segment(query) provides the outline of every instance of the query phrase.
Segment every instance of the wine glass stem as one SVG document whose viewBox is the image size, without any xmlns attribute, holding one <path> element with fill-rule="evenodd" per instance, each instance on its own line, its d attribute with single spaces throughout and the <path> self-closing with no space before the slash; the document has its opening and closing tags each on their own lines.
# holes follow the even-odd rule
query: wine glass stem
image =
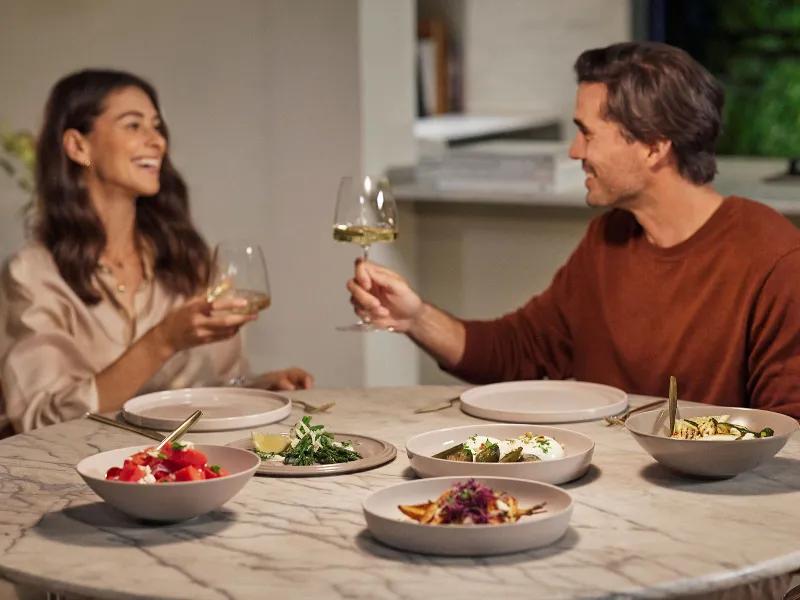
<svg viewBox="0 0 800 600">
<path fill-rule="evenodd" d="M 363 252 L 363 256 L 364 262 L 368 260 L 369 245 L 365 245 L 363 246 L 362 247 Z M 359 324 L 363 324 L 364 325 L 369 324 L 371 320 L 369 316 L 367 316 L 359 320 Z"/>
</svg>

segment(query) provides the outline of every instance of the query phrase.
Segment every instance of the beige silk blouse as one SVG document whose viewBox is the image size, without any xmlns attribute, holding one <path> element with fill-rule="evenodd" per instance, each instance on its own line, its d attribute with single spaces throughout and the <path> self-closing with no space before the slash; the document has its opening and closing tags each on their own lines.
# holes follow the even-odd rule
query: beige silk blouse
<svg viewBox="0 0 800 600">
<path fill-rule="evenodd" d="M 144 260 L 144 279 L 135 294 L 132 314 L 115 297 L 116 282 L 108 271 L 99 266 L 96 272 L 96 284 L 104 299 L 94 306 L 87 306 L 73 291 L 61 276 L 48 250 L 39 243 L 30 243 L 4 264 L 0 280 L 0 417 L 0 430 L 11 425 L 20 432 L 81 417 L 99 408 L 95 376 L 116 360 L 140 337 L 164 318 L 171 309 L 185 301 L 184 297 L 172 295 L 153 275 L 152 261 Z M 241 335 L 230 340 L 196 347 L 176 354 L 140 389 L 139 394 L 168 389 L 218 385 L 230 378 L 247 374 L 248 368 L 242 354 Z"/>
</svg>

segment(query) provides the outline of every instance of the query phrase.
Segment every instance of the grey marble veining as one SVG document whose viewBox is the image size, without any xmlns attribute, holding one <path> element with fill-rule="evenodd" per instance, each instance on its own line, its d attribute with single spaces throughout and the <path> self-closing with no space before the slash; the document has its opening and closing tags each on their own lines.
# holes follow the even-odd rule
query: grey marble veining
<svg viewBox="0 0 800 600">
<path fill-rule="evenodd" d="M 437 413 L 413 414 L 413 409 L 457 394 L 463 388 L 429 387 L 361 390 L 315 390 L 297 395 L 314 404 L 336 400 L 333 410 L 312 417 L 330 429 L 379 437 L 398 446 L 397 460 L 373 471 L 334 477 L 282 479 L 258 476 L 222 510 L 181 525 L 145 526 L 129 520 L 110 509 L 83 484 L 74 467 L 80 459 L 95 452 L 148 442 L 145 438 L 84 419 L 0 441 L 0 575 L 10 580 L 86 597 L 195 599 L 306 598 L 315 593 L 331 600 L 351 598 L 390 600 L 421 598 L 445 591 L 448 597 L 518 596 L 528 598 L 660 598 L 721 589 L 792 571 L 800 567 L 800 439 L 797 435 L 772 462 L 727 482 L 698 482 L 676 478 L 660 469 L 624 430 L 597 422 L 567 425 L 591 436 L 597 442 L 593 466 L 585 478 L 566 486 L 576 502 L 571 528 L 560 542 L 538 551 L 487 559 L 438 558 L 401 553 L 379 545 L 366 531 L 360 502 L 369 492 L 413 476 L 404 449 L 405 440 L 418 433 L 442 427 L 481 422 L 454 407 Z M 189 435 L 196 442 L 225 443 L 248 435 L 247 431 Z M 289 418 L 264 430 L 284 430 L 302 415 L 297 408 Z"/>
</svg>

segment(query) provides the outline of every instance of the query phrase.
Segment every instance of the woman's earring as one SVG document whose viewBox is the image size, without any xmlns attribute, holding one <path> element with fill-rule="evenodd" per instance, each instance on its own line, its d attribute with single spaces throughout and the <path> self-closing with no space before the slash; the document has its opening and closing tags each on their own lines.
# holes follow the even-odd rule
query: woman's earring
<svg viewBox="0 0 800 600">
<path fill-rule="evenodd" d="M 91 161 L 88 159 L 87 158 L 84 162 L 85 167 L 90 167 L 91 165 Z"/>
</svg>

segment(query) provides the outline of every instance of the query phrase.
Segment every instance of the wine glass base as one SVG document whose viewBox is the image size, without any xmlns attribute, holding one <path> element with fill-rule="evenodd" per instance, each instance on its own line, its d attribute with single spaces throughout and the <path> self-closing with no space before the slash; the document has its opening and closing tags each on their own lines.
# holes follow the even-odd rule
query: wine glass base
<svg viewBox="0 0 800 600">
<path fill-rule="evenodd" d="M 353 324 L 341 326 L 337 326 L 336 330 L 340 331 L 359 332 L 393 332 L 394 328 L 380 328 L 371 323 L 363 322 L 359 322 Z"/>
</svg>

